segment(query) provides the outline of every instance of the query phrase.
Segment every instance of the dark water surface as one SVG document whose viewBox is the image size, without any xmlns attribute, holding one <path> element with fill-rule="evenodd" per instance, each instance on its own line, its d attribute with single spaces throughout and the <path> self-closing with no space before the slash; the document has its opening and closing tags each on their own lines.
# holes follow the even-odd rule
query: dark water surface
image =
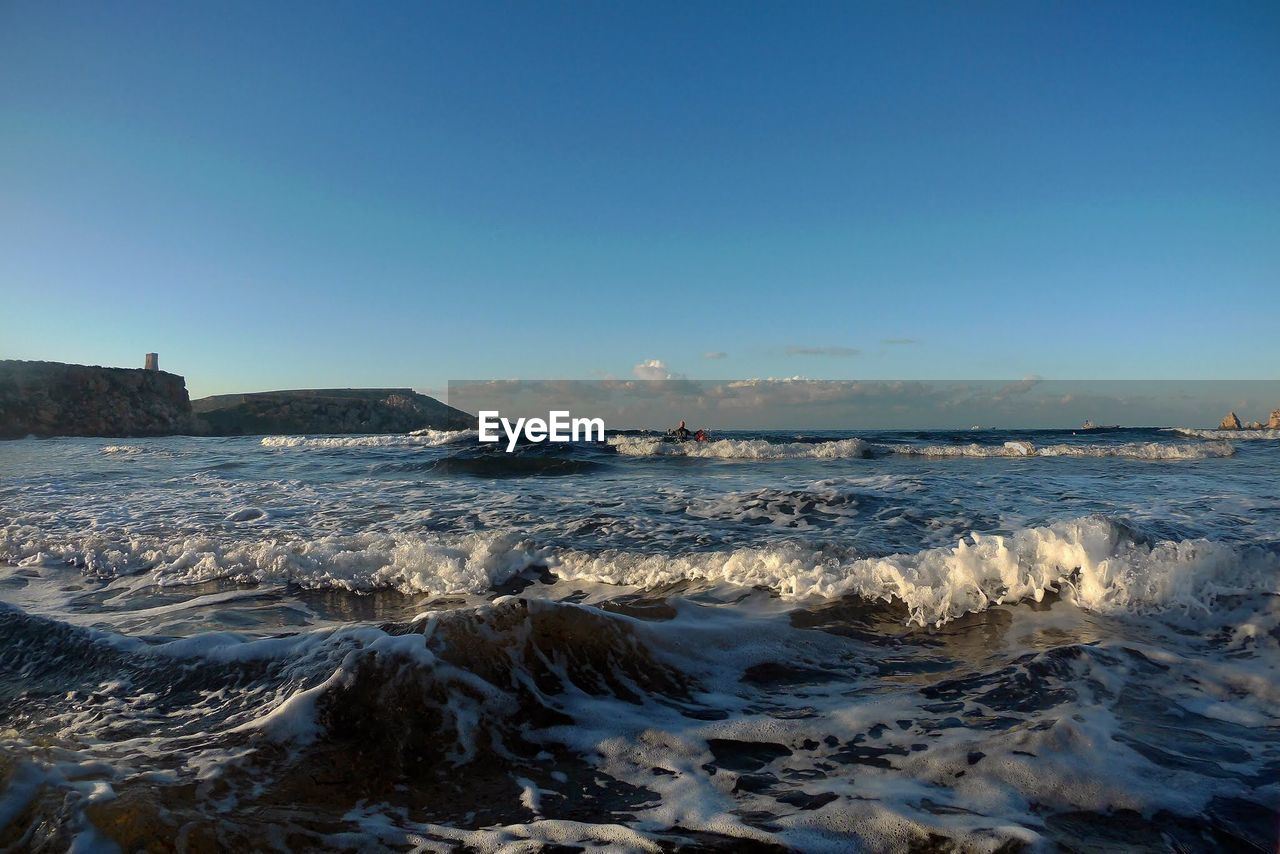
<svg viewBox="0 0 1280 854">
<path fill-rule="evenodd" d="M 640 433 L 617 436 L 601 447 L 525 447 L 510 455 L 476 444 L 474 434 L 0 442 L 0 843 L 12 850 L 189 849 L 489 850 L 718 848 L 725 850 L 1276 850 L 1280 778 L 1280 440 L 1135 430 L 735 434 L 704 445 L 674 445 Z"/>
</svg>

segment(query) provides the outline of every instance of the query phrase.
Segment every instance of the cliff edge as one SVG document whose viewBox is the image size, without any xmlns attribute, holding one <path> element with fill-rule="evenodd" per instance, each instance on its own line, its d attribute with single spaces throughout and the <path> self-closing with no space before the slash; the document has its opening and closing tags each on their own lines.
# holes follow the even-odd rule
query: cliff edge
<svg viewBox="0 0 1280 854">
<path fill-rule="evenodd" d="M 190 432 L 191 405 L 183 376 L 156 370 L 101 367 L 38 361 L 0 360 L 0 438 L 67 436 L 126 437 L 169 435 Z"/>
<path fill-rule="evenodd" d="M 221 395 L 198 399 L 192 403 L 196 433 L 222 436 L 268 434 L 328 433 L 333 434 L 368 433 L 402 433 L 423 428 L 444 429 L 467 429 L 475 427 L 476 418 L 435 399 L 408 389 L 316 389 Z"/>
</svg>

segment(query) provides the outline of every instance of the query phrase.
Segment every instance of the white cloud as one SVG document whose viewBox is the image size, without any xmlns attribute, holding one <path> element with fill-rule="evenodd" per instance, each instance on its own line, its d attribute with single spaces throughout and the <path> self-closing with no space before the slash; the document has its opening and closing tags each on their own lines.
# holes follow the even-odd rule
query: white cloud
<svg viewBox="0 0 1280 854">
<path fill-rule="evenodd" d="M 728 353 L 721 351 L 707 351 L 702 354 L 704 359 L 709 360 L 720 360 L 727 357 Z"/>
<path fill-rule="evenodd" d="M 896 346 L 900 346 L 913 345 L 920 342 L 916 339 L 915 338 L 903 338 L 887 338 L 881 339 L 881 343 L 885 345 Z"/>
<path fill-rule="evenodd" d="M 666 380 L 675 378 L 678 376 L 671 372 L 663 361 L 659 359 L 649 359 L 634 366 L 632 370 L 635 377 L 644 380 Z"/>
</svg>

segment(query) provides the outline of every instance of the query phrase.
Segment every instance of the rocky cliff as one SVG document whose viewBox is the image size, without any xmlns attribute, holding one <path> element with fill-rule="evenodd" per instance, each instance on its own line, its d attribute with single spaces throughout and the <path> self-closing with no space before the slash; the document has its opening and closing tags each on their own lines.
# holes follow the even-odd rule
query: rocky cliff
<svg viewBox="0 0 1280 854">
<path fill-rule="evenodd" d="M 89 436 L 116 437 L 164 435 L 189 432 L 191 406 L 183 377 L 168 372 L 32 361 L 0 360 L 0 438 L 19 438 L 27 436 Z"/>
<path fill-rule="evenodd" d="M 213 435 L 291 434 L 304 433 L 401 433 L 423 428 L 446 429 L 465 429 L 475 427 L 475 418 L 432 398 L 407 389 L 328 389 L 324 390 L 299 390 L 213 396 L 196 400 L 192 404 L 197 432 Z"/>
</svg>

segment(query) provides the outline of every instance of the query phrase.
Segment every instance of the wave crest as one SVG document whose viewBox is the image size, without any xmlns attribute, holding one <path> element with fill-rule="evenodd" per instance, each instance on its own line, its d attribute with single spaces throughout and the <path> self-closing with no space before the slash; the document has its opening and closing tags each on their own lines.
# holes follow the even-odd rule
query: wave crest
<svg viewBox="0 0 1280 854">
<path fill-rule="evenodd" d="M 1064 588 L 1079 606 L 1101 613 L 1149 613 L 1174 609 L 1209 612 L 1219 595 L 1280 592 L 1280 557 L 1257 548 L 1241 551 L 1222 543 L 1202 539 L 1146 543 L 1128 527 L 1103 517 L 1089 517 L 1002 535 L 972 533 L 954 546 L 880 557 L 847 559 L 836 553 L 792 545 L 670 556 L 611 551 L 601 554 L 567 553 L 552 563 L 557 574 L 571 578 L 642 587 L 655 587 L 690 579 L 766 587 L 790 599 L 857 597 L 899 601 L 907 606 L 912 623 L 940 625 L 966 613 L 979 612 L 995 604 L 1042 600 L 1045 594 Z"/>
<path fill-rule="evenodd" d="M 1228 440 L 1280 439 L 1280 429 L 1223 430 L 1215 429 L 1203 429 L 1179 427 L 1169 428 L 1170 431 L 1189 437 L 1209 439 Z"/>
<path fill-rule="evenodd" d="M 401 592 L 447 595 L 484 593 L 542 559 L 539 552 L 522 544 L 515 535 L 490 532 L 459 535 L 451 537 L 380 534 L 331 535 L 312 539 L 280 539 L 225 540 L 206 535 L 166 539 L 138 536 L 89 535 L 80 540 L 52 538 L 29 526 L 9 526 L 0 537 L 0 559 L 22 566 L 73 565 L 94 576 L 113 577 L 145 572 L 160 585 L 189 584 L 225 579 L 244 583 L 285 582 L 308 588 L 359 591 L 394 589 Z"/>
<path fill-rule="evenodd" d="M 609 439 L 609 444 L 620 454 L 628 456 L 668 456 L 752 460 L 863 458 L 881 456 L 901 456 L 939 458 L 1069 457 L 1100 458 L 1112 457 L 1155 460 L 1191 460 L 1232 456 L 1236 449 L 1228 442 L 1139 442 L 1110 445 L 1075 444 L 1057 444 L 1038 447 L 1028 440 L 1009 441 L 999 445 L 971 443 L 966 444 L 916 445 L 900 443 L 871 443 L 859 438 L 852 438 L 820 442 L 798 442 L 780 443 L 759 439 L 726 439 L 709 442 L 672 442 L 650 437 L 618 436 Z"/>
<path fill-rule="evenodd" d="M 354 436 L 310 437 L 304 436 L 267 436 L 262 438 L 260 444 L 269 448 L 336 448 L 438 446 L 452 443 L 477 433 L 473 430 L 437 430 L 428 428 L 405 434 Z"/>
<path fill-rule="evenodd" d="M 628 436 L 614 436 L 607 441 L 618 453 L 627 456 L 675 456 L 722 459 L 767 460 L 813 458 L 863 458 L 869 455 L 869 444 L 857 438 L 813 443 L 775 443 L 760 439 L 724 439 L 707 442 L 670 442 L 655 438 Z"/>
<path fill-rule="evenodd" d="M 1046 593 L 1064 591 L 1078 606 L 1101 613 L 1211 612 L 1218 596 L 1280 592 L 1280 556 L 1258 547 L 1240 548 L 1207 539 L 1150 542 L 1126 525 L 1099 515 L 1014 531 L 1007 535 L 971 533 L 951 546 L 877 557 L 860 557 L 841 549 L 785 542 L 749 548 L 670 555 L 615 550 L 581 551 L 538 548 L 509 534 L 485 533 L 425 537 L 374 533 L 309 540 L 222 542 L 203 536 L 167 541 L 92 539 L 77 543 L 51 544 L 32 529 L 5 530 L 0 557 L 23 566 L 71 564 L 104 577 L 145 572 L 156 584 L 186 584 L 221 579 L 249 582 L 278 581 L 310 588 L 362 591 L 390 589 L 409 594 L 460 595 L 489 593 L 532 566 L 550 567 L 560 578 L 651 589 L 693 580 L 769 589 L 787 599 L 858 597 L 902 601 L 915 624 L 938 624 L 997 604 L 1042 599 Z"/>
<path fill-rule="evenodd" d="M 1225 441 L 1189 443 L 1185 442 L 1140 442 L 1111 445 L 1085 445 L 1059 444 L 1036 447 L 1031 441 L 1008 441 L 1001 445 L 983 445 L 977 444 L 917 446 L 901 444 L 871 446 L 875 451 L 905 456 L 994 458 L 999 457 L 1072 457 L 1099 458 L 1116 457 L 1155 460 L 1191 460 L 1233 456 L 1235 448 Z"/>
</svg>

